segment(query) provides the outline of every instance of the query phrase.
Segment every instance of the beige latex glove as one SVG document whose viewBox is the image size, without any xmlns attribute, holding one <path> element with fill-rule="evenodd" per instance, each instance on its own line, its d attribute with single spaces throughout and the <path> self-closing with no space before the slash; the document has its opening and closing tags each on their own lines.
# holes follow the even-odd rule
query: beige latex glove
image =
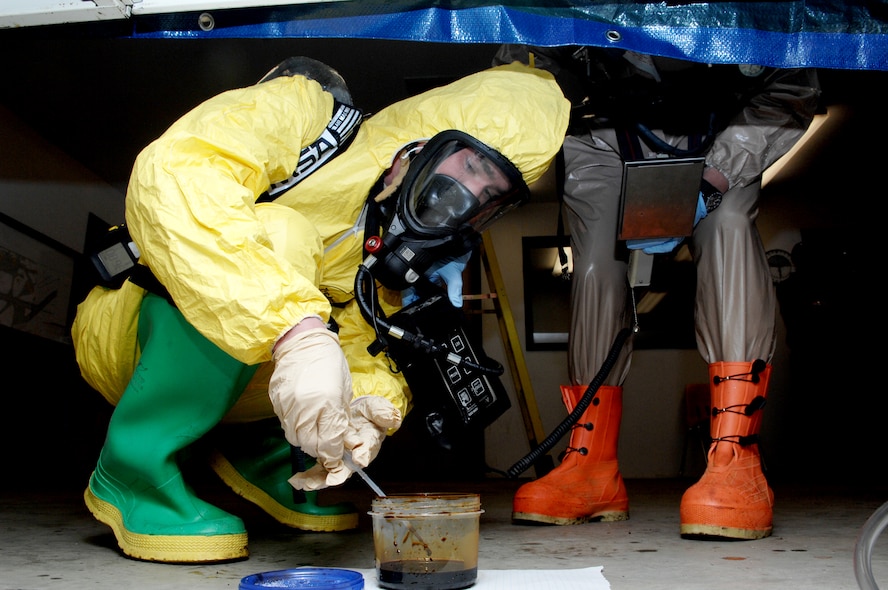
<svg viewBox="0 0 888 590">
<path fill-rule="evenodd" d="M 389 429 L 398 429 L 402 422 L 401 413 L 387 399 L 377 396 L 363 396 L 353 401 L 350 408 L 351 418 L 344 445 L 356 466 L 366 468 L 377 455 Z M 296 474 L 288 480 L 294 488 L 307 491 L 315 490 L 335 484 L 329 483 L 330 477 L 323 465 L 318 463 L 309 470 Z M 350 476 L 352 470 L 346 470 Z"/>
<path fill-rule="evenodd" d="M 349 429 L 349 401 L 352 396 L 352 386 L 349 368 L 336 334 L 324 328 L 313 328 L 286 335 L 277 343 L 273 355 L 275 365 L 269 385 L 269 397 L 284 429 L 287 440 L 318 461 L 317 465 L 323 468 L 325 487 L 342 484 L 351 473 L 342 462 L 345 439 Z"/>
<path fill-rule="evenodd" d="M 401 426 L 402 418 L 400 411 L 387 399 L 377 396 L 363 396 L 354 400 L 351 404 L 351 418 L 348 432 L 345 441 L 345 447 L 351 451 L 352 460 L 359 468 L 365 468 L 376 458 L 389 429 L 397 430 Z"/>
</svg>

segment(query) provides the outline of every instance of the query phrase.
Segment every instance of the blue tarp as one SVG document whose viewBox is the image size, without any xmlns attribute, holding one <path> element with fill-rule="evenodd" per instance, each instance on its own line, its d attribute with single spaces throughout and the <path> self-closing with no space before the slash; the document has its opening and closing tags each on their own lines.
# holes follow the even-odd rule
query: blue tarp
<svg viewBox="0 0 888 590">
<path fill-rule="evenodd" d="M 585 45 L 622 48 L 647 53 L 709 63 L 753 63 L 777 67 L 812 67 L 869 70 L 888 70 L 888 0 L 840 2 L 821 0 L 795 0 L 768 2 L 678 2 L 514 1 L 508 2 L 408 0 L 355 0 L 261 8 L 212 11 L 215 26 L 210 30 L 201 30 L 197 13 L 181 13 L 159 16 L 133 16 L 133 38 L 361 38 L 456 43 L 523 43 L 546 46 Z"/>
</svg>

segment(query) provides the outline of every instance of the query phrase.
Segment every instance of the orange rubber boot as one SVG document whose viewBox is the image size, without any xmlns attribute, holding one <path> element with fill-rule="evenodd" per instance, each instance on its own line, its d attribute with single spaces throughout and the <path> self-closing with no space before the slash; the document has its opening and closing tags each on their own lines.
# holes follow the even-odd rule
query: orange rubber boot
<svg viewBox="0 0 888 590">
<path fill-rule="evenodd" d="M 517 491 L 513 501 L 513 521 L 564 525 L 579 524 L 591 521 L 620 521 L 628 519 L 628 498 L 624 482 L 618 468 L 617 447 L 622 410 L 622 387 L 600 386 L 593 400 L 572 430 L 570 441 L 562 462 L 553 470 L 541 478 L 523 485 Z M 562 398 L 569 414 L 587 391 L 586 385 L 561 387 Z"/>
<path fill-rule="evenodd" d="M 771 367 L 762 361 L 733 363 L 719 362 L 709 365 L 711 395 L 713 412 L 710 428 L 713 441 L 708 451 L 707 468 L 699 481 L 684 493 L 680 506 L 681 536 L 686 538 L 750 540 L 763 538 L 771 535 L 774 496 L 762 471 L 758 437 Z M 754 369 L 764 368 L 754 373 Z"/>
</svg>

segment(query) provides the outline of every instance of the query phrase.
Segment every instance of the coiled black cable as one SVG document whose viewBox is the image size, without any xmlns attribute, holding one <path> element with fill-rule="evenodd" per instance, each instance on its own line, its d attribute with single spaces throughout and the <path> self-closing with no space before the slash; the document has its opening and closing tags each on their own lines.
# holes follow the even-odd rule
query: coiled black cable
<svg viewBox="0 0 888 590">
<path fill-rule="evenodd" d="M 571 428 L 579 419 L 592 401 L 596 392 L 609 374 L 613 367 L 625 342 L 631 333 L 630 328 L 623 328 L 618 334 L 606 358 L 598 372 L 592 380 L 583 396 L 572 411 L 539 445 L 512 466 L 507 472 L 508 478 L 515 478 L 525 471 L 544 454 L 550 450 Z"/>
</svg>

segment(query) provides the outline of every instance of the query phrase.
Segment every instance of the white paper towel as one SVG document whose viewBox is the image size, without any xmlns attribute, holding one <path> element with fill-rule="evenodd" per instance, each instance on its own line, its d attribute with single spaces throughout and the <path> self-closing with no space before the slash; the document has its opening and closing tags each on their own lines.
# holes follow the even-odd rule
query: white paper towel
<svg viewBox="0 0 888 590">
<path fill-rule="evenodd" d="M 602 566 L 596 566 L 579 569 L 539 570 L 479 570 L 477 581 L 471 590 L 610 590 L 610 585 L 602 574 Z M 365 585 L 365 590 L 378 590 L 375 569 L 355 569 L 364 575 Z"/>
</svg>

